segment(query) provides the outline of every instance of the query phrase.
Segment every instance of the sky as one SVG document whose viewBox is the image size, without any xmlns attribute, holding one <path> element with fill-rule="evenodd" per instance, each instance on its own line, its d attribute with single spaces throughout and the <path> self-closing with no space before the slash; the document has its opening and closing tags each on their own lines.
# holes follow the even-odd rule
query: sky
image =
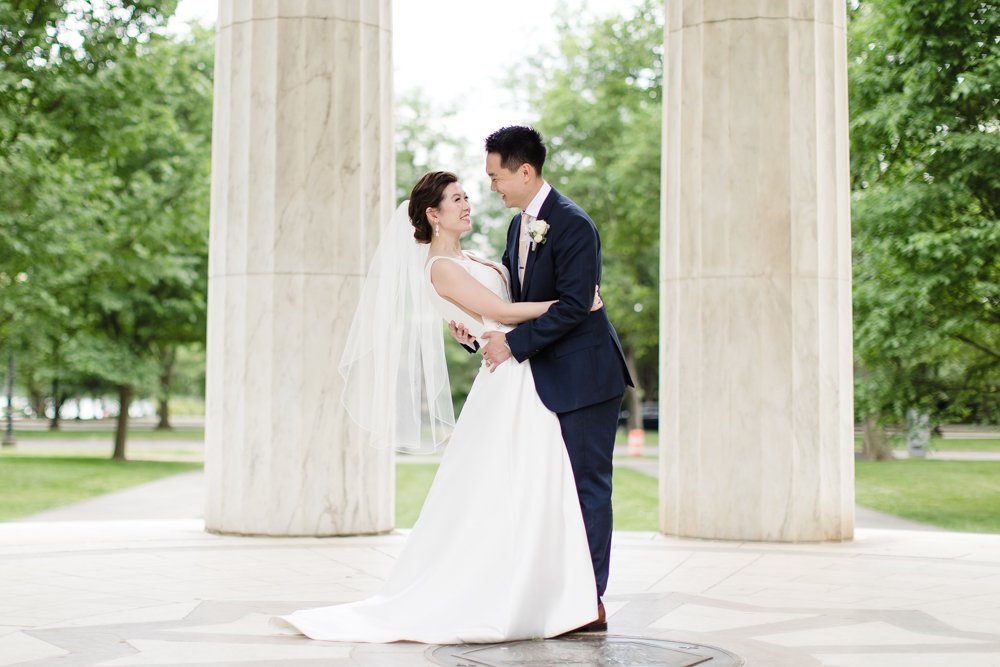
<svg viewBox="0 0 1000 667">
<path fill-rule="evenodd" d="M 495 129 L 508 124 L 530 124 L 538 117 L 506 89 L 504 83 L 514 65 L 537 49 L 556 41 L 557 33 L 553 15 L 559 5 L 596 15 L 606 15 L 630 5 L 622 0 L 413 0 L 394 0 L 393 5 L 393 40 L 394 86 L 397 97 L 412 90 L 426 96 L 432 110 L 452 110 L 456 112 L 447 129 L 468 144 L 468 152 L 472 159 L 482 154 L 483 139 Z M 207 24 L 215 24 L 217 0 L 181 0 L 173 25 L 173 30 L 193 18 Z M 459 168 L 463 180 L 470 177 Z M 475 178 L 486 177 L 477 171 Z"/>
</svg>

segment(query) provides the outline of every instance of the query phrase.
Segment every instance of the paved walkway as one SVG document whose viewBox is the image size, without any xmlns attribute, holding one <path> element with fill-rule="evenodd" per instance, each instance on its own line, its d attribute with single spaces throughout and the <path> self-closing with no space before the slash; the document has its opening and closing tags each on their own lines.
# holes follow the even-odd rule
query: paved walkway
<svg viewBox="0 0 1000 667">
<path fill-rule="evenodd" d="M 204 503 L 204 473 L 200 470 L 172 476 L 133 487 L 53 509 L 14 521 L 20 523 L 94 521 L 202 518 Z"/>
<path fill-rule="evenodd" d="M 138 665 L 430 665 L 429 647 L 407 643 L 378 646 L 325 643 L 268 634 L 267 618 L 294 609 L 362 598 L 377 590 L 403 545 L 405 531 L 385 536 L 323 539 L 230 537 L 207 534 L 200 519 L 202 473 L 188 473 L 0 526 L 0 665 L 97 665 L 103 667 Z M 650 533 L 616 533 L 611 582 L 606 599 L 611 633 L 698 643 L 721 647 L 760 667 L 1000 667 L 1000 535 L 957 534 L 893 524 L 893 529 L 860 527 L 853 542 L 824 544 L 765 544 L 676 539 Z M 872 526 L 873 517 L 861 512 L 859 526 Z"/>
<path fill-rule="evenodd" d="M 215 664 L 240 665 L 430 665 L 427 646 L 406 643 L 378 646 L 327 643 L 269 635 L 267 617 L 300 608 L 363 598 L 378 589 L 403 545 L 404 535 L 328 539 L 244 538 L 208 535 L 198 519 L 11 523 L 0 527 L 0 665 L 96 665 L 101 666 Z M 674 539 L 647 533 L 616 534 L 612 583 L 606 599 L 611 633 L 715 645 L 744 657 L 749 665 L 772 667 L 939 667 L 1000 665 L 1000 536 L 865 529 L 851 543 L 807 545 L 753 544 Z"/>
</svg>

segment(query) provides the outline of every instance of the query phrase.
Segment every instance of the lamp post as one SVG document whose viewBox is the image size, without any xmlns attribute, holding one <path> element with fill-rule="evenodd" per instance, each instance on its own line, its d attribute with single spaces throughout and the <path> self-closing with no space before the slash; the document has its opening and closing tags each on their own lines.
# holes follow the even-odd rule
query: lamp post
<svg viewBox="0 0 1000 667">
<path fill-rule="evenodd" d="M 10 351 L 8 361 L 7 384 L 7 393 L 6 428 L 2 443 L 2 447 L 11 447 L 15 445 L 16 441 L 13 431 L 13 393 L 15 366 L 15 359 L 13 351 Z"/>
</svg>

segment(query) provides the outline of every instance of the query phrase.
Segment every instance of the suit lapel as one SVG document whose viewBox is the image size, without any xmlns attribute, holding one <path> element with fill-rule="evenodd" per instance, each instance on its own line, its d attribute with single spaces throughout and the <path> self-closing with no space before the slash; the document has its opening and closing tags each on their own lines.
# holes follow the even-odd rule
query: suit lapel
<svg viewBox="0 0 1000 667">
<path fill-rule="evenodd" d="M 554 204 L 559 195 L 555 188 L 552 188 L 539 210 L 539 214 L 535 220 L 543 220 L 551 224 L 548 217 L 554 208 Z M 540 250 L 540 246 L 536 246 L 535 250 L 531 250 L 531 244 L 529 241 L 528 254 L 524 276 L 524 286 L 519 285 L 519 290 L 525 291 L 525 287 L 528 283 L 534 266 L 534 261 L 536 253 Z"/>
</svg>

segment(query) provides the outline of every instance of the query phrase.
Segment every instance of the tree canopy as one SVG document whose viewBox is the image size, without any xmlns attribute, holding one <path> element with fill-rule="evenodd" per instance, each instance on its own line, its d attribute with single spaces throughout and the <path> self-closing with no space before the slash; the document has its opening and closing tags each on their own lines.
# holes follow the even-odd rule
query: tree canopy
<svg viewBox="0 0 1000 667">
<path fill-rule="evenodd" d="M 177 0 L 92 3 L 45 2 L 24 3 L 0 0 L 0 100 L 0 178 L 5 184 L 0 219 L 0 332 L 5 348 L 18 350 L 27 386 L 48 379 L 114 389 L 122 406 L 114 457 L 124 458 L 126 411 L 136 388 L 154 388 L 160 363 L 177 345 L 200 344 L 204 339 L 207 272 L 208 199 L 211 129 L 213 32 L 195 27 L 188 38 L 166 36 L 162 30 Z"/>
<path fill-rule="evenodd" d="M 542 55 L 531 63 L 532 74 L 518 79 L 532 82 L 528 98 L 540 116 L 536 125 L 547 141 L 549 153 L 544 170 L 546 179 L 589 212 L 601 232 L 604 273 L 601 287 L 611 320 L 616 326 L 635 377 L 646 399 L 656 398 L 658 389 L 660 158 L 662 111 L 663 31 L 662 3 L 643 0 L 623 14 L 598 19 L 583 13 L 561 18 L 559 43 L 554 53 Z"/>
<path fill-rule="evenodd" d="M 148 396 L 169 380 L 179 347 L 201 347 L 205 330 L 213 32 L 195 27 L 183 38 L 163 31 L 177 0 L 106 0 L 96 3 L 61 0 L 0 0 L 0 341 L 0 348 L 18 353 L 21 385 L 55 400 L 73 391 L 116 391 L 124 405 L 135 391 Z M 906 0 L 851 0 L 848 27 L 857 413 L 872 423 L 897 424 L 913 409 L 939 422 L 1000 420 L 1000 47 L 1000 9 L 995 2 L 952 0 L 929 4 Z M 591 213 L 603 236 L 603 295 L 645 399 L 658 393 L 660 167 L 663 57 L 663 3 L 639 0 L 616 15 L 597 17 L 562 6 L 558 42 L 524 62 L 511 89 L 525 93 L 551 150 L 544 176 Z M 452 155 L 466 155 L 447 131 L 447 115 L 413 93 L 397 102 L 397 193 L 402 199 L 418 175 Z M 496 200 L 486 198 L 487 219 L 509 219 Z M 477 226 L 478 242 L 502 229 Z M 453 350 L 455 368 L 475 362 Z M 115 455 L 124 456 L 123 431 Z"/>
<path fill-rule="evenodd" d="M 909 409 L 930 415 L 935 420 L 996 422 L 1000 415 L 1000 124 L 1000 7 L 991 2 L 956 0 L 930 4 L 901 0 L 856 3 L 851 11 L 849 32 L 855 333 L 857 404 L 859 417 L 874 415 L 884 423 L 900 423 Z"/>
</svg>

